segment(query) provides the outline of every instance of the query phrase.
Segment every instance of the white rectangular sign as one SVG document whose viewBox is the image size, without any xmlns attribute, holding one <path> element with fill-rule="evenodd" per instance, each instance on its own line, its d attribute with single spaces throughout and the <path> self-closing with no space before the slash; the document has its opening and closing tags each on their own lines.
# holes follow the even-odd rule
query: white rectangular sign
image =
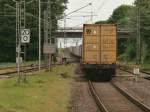
<svg viewBox="0 0 150 112">
<path fill-rule="evenodd" d="M 46 54 L 52 54 L 56 53 L 56 45 L 44 44 L 43 48 L 43 52 Z"/>
<path fill-rule="evenodd" d="M 21 43 L 30 43 L 30 29 L 21 29 Z"/>
<path fill-rule="evenodd" d="M 24 62 L 23 61 L 23 58 L 21 57 L 20 56 L 20 63 Z M 18 63 L 19 61 L 18 57 L 16 57 L 16 63 Z"/>
<path fill-rule="evenodd" d="M 139 75 L 140 73 L 140 72 L 139 68 L 134 68 L 133 72 L 135 75 Z"/>
</svg>

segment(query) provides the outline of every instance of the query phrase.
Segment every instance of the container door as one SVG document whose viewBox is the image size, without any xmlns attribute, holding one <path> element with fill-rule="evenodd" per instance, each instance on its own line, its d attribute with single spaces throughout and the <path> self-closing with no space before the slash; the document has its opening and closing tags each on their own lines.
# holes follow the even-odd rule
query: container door
<svg viewBox="0 0 150 112">
<path fill-rule="evenodd" d="M 101 64 L 112 64 L 116 62 L 116 26 L 114 25 L 101 25 Z"/>
<path fill-rule="evenodd" d="M 99 26 L 97 25 L 85 25 L 84 28 L 84 38 L 83 43 L 84 41 L 83 45 L 83 49 L 84 47 L 83 52 L 83 60 L 84 64 L 98 64 L 100 61 L 100 55 L 99 50 L 100 52 L 100 45 L 99 47 L 100 41 L 100 35 Z"/>
</svg>

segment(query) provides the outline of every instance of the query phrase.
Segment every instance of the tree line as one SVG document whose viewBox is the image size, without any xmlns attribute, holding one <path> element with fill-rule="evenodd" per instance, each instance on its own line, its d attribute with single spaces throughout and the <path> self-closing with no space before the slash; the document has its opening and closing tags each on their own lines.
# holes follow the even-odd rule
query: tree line
<svg viewBox="0 0 150 112">
<path fill-rule="evenodd" d="M 113 11 L 113 13 L 108 20 L 104 21 L 99 21 L 96 23 L 112 23 L 117 24 L 119 30 L 120 29 L 126 29 L 130 31 L 134 32 L 134 35 L 129 36 L 129 39 L 119 39 L 118 42 L 119 43 L 118 47 L 119 59 L 123 60 L 132 61 L 136 61 L 136 57 L 137 41 L 137 25 L 138 7 L 140 11 L 139 19 L 140 17 L 140 29 L 141 35 L 140 33 L 141 39 L 141 62 L 144 63 L 150 63 L 150 0 L 135 0 L 134 4 L 133 6 L 129 5 L 122 5 L 117 8 Z M 134 37 L 136 38 L 131 38 Z"/>
<path fill-rule="evenodd" d="M 0 62 L 15 62 L 16 56 L 16 34 L 16 22 L 15 7 L 15 3 L 11 0 L 0 0 Z M 27 45 L 27 60 L 34 60 L 38 59 L 38 14 L 38 1 L 36 0 L 32 0 L 34 1 L 30 4 L 26 5 L 26 13 L 30 13 L 30 14 L 34 15 L 37 19 L 32 16 L 29 16 L 26 14 L 26 28 L 29 28 L 31 31 L 31 43 Z M 66 10 L 66 6 L 65 4 L 69 1 L 67 0 L 51 0 L 52 20 L 52 33 L 53 31 L 54 33 L 57 28 L 57 20 L 63 15 L 65 8 Z M 46 10 L 47 4 L 46 5 L 47 0 L 41 0 L 41 8 L 42 13 L 41 18 L 44 18 L 44 10 Z M 41 21 L 42 29 L 42 42 L 43 44 L 43 39 L 44 31 L 43 27 L 44 23 L 45 22 Z M 26 2 L 32 1 L 30 0 L 26 0 Z M 11 6 L 14 7 L 14 8 L 9 7 Z"/>
</svg>

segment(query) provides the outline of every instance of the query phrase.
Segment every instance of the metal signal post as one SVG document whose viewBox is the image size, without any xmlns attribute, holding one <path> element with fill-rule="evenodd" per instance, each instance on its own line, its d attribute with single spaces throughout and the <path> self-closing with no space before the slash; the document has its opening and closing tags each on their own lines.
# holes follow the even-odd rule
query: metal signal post
<svg viewBox="0 0 150 112">
<path fill-rule="evenodd" d="M 25 44 L 22 44 L 21 41 L 21 30 L 24 29 L 25 29 L 25 0 L 22 0 L 18 1 L 13 1 L 16 2 L 16 57 L 17 69 L 19 77 L 18 79 L 18 83 L 20 83 L 21 79 L 21 72 L 20 74 L 21 70 L 21 63 L 22 59 L 21 54 L 24 54 L 24 61 L 25 59 L 25 54 L 26 56 L 25 49 Z"/>
<path fill-rule="evenodd" d="M 137 52 L 136 50 L 137 54 L 136 52 L 137 58 L 137 64 L 140 64 L 141 62 L 141 32 L 140 28 L 141 30 L 140 21 L 140 15 L 141 17 L 140 10 L 140 0 L 139 0 L 137 6 Z"/>
<path fill-rule="evenodd" d="M 39 72 L 41 69 L 41 0 L 39 0 Z"/>
</svg>

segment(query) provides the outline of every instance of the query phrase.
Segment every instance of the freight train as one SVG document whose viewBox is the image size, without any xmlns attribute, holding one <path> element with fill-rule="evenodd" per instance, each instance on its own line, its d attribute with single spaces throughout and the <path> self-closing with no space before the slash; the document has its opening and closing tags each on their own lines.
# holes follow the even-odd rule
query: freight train
<svg viewBox="0 0 150 112">
<path fill-rule="evenodd" d="M 81 60 L 82 60 L 81 62 L 83 66 L 84 70 L 89 77 L 95 80 L 111 81 L 113 75 L 114 77 L 116 73 L 116 66 L 117 48 L 117 26 L 113 24 L 85 24 L 83 28 L 83 42 L 82 46 L 74 47 L 72 47 L 69 49 L 71 53 L 75 55 L 75 56 L 82 57 Z"/>
<path fill-rule="evenodd" d="M 81 59 L 82 55 L 82 45 L 78 46 L 73 46 L 68 48 L 70 53 L 72 54 L 70 55 L 72 55 L 80 59 Z"/>
</svg>

